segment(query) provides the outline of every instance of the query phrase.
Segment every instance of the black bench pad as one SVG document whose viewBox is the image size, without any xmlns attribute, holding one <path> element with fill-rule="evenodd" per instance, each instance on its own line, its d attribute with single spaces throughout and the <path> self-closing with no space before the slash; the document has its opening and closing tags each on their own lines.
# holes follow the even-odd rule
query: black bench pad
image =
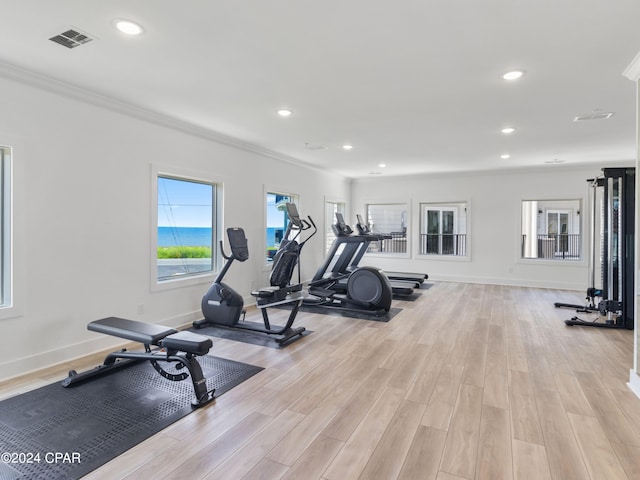
<svg viewBox="0 0 640 480">
<path fill-rule="evenodd" d="M 119 337 L 149 345 L 159 345 L 160 340 L 170 335 L 177 333 L 178 331 L 170 327 L 113 317 L 108 317 L 102 319 L 90 322 L 87 326 L 88 330 Z"/>
<path fill-rule="evenodd" d="M 168 336 L 161 340 L 161 346 L 170 350 L 184 351 L 196 355 L 206 355 L 213 344 L 212 340 L 210 338 L 187 331 L 181 331 Z"/>
</svg>

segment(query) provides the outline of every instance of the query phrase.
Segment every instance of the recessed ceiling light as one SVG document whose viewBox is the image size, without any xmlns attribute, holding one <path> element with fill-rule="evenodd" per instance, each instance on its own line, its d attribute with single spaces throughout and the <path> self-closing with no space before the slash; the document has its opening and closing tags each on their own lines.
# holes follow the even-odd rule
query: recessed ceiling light
<svg viewBox="0 0 640 480">
<path fill-rule="evenodd" d="M 120 31 L 128 35 L 139 35 L 143 33 L 143 28 L 138 24 L 134 22 L 128 20 L 120 19 L 115 19 L 113 22 L 114 26 Z"/>
<path fill-rule="evenodd" d="M 500 130 L 504 134 L 510 134 L 514 132 L 515 130 L 515 128 L 513 127 L 506 127 Z"/>
<path fill-rule="evenodd" d="M 380 168 L 386 168 L 387 165 L 385 163 L 381 163 L 377 166 Z"/>
<path fill-rule="evenodd" d="M 523 76 L 525 72 L 522 70 L 512 70 L 514 71 L 509 71 L 502 74 L 501 77 L 502 79 L 510 81 L 519 79 Z"/>
<path fill-rule="evenodd" d="M 352 149 L 353 147 L 353 146 L 349 144 L 345 144 L 341 147 L 345 150 L 347 150 L 347 151 Z"/>
<path fill-rule="evenodd" d="M 509 154 L 503 154 L 499 157 L 502 159 L 508 159 L 512 156 Z"/>
<path fill-rule="evenodd" d="M 287 109 L 279 109 L 277 112 L 278 115 L 285 118 L 291 116 L 293 112 L 291 110 Z"/>
</svg>

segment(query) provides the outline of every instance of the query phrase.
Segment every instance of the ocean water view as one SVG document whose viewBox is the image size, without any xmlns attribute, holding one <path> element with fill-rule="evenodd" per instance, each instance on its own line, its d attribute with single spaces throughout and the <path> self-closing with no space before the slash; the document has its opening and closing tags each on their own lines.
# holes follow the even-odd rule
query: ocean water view
<svg viewBox="0 0 640 480">
<path fill-rule="evenodd" d="M 161 226 L 157 228 L 158 234 L 157 247 L 187 246 L 206 246 L 211 247 L 211 241 L 212 229 L 203 227 L 175 227 Z M 282 229 L 274 228 L 267 228 L 267 244 L 277 246 L 282 236 Z"/>
<path fill-rule="evenodd" d="M 157 228 L 158 239 L 157 243 L 158 247 L 211 247 L 212 228 L 199 227 L 171 227 L 163 226 Z M 157 272 L 159 280 L 169 279 L 184 275 L 210 271 L 214 268 L 211 257 L 204 258 L 159 258 L 157 262 Z M 282 237 L 282 229 L 268 228 L 267 233 L 268 245 L 266 253 L 267 261 L 271 260 Z"/>
<path fill-rule="evenodd" d="M 172 227 L 160 226 L 158 229 L 158 239 L 157 243 L 158 247 L 189 246 L 204 246 L 211 247 L 212 229 L 204 227 Z"/>
</svg>

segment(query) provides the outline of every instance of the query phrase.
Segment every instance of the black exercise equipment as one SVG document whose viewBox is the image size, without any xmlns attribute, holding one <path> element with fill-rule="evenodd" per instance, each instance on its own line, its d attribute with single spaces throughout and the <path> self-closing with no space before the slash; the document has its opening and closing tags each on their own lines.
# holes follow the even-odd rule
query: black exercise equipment
<svg viewBox="0 0 640 480">
<path fill-rule="evenodd" d="M 560 302 L 555 302 L 554 305 L 557 308 L 564 308 L 575 309 L 579 313 L 587 313 L 598 312 L 600 307 L 596 304 L 600 302 L 597 299 L 602 297 L 602 290 L 594 287 L 589 287 L 586 292 L 585 305 L 564 303 Z"/>
<path fill-rule="evenodd" d="M 212 340 L 207 337 L 184 331 L 178 331 L 169 327 L 114 317 L 110 317 L 91 322 L 87 325 L 88 330 L 118 337 L 144 344 L 144 351 L 128 351 L 124 349 L 108 354 L 102 364 L 93 369 L 81 373 L 71 370 L 61 385 L 68 387 L 97 376 L 102 375 L 136 361 L 148 360 L 157 372 L 165 378 L 172 381 L 181 381 L 191 376 L 195 397 L 192 403 L 192 407 L 200 407 L 214 399 L 214 391 L 207 391 L 206 382 L 202 369 L 195 357 L 207 354 L 212 345 Z M 167 363 L 174 364 L 177 371 L 185 369 L 189 372 L 171 373 L 162 367 L 161 363 Z M 158 347 L 153 350 L 151 346 Z"/>
<path fill-rule="evenodd" d="M 234 261 L 245 262 L 249 257 L 247 241 L 243 228 L 228 228 L 227 233 L 231 254 L 226 254 L 221 240 L 220 248 L 226 263 L 209 289 L 203 297 L 201 305 L 204 319 L 193 322 L 193 327 L 198 328 L 211 325 L 233 329 L 248 330 L 273 336 L 274 340 L 281 345 L 304 332 L 304 327 L 293 328 L 294 322 L 305 295 L 301 283 L 290 284 L 291 278 L 298 262 L 302 246 L 318 231 L 312 219 L 304 220 L 300 219 L 295 204 L 287 203 L 287 212 L 290 220 L 286 233 L 274 258 L 270 280 L 270 286 L 251 292 L 256 299 L 256 305 L 262 313 L 263 324 L 245 321 L 244 301 L 241 295 L 222 281 L 225 275 Z M 267 308 L 290 303 L 294 304 L 286 323 L 283 327 L 274 327 L 270 324 Z M 304 241 L 298 243 L 301 233 L 310 229 L 315 229 Z M 293 232 L 293 238 L 289 238 Z"/>
<path fill-rule="evenodd" d="M 357 221 L 356 225 L 359 235 L 365 236 L 370 241 L 364 245 L 355 256 L 352 262 L 352 266 L 357 266 L 366 252 L 370 242 L 373 242 L 392 238 L 391 235 L 372 232 L 368 224 L 365 223 L 361 215 L 357 214 Z M 391 281 L 401 281 L 414 282 L 418 288 L 428 277 L 427 274 L 404 272 L 390 272 L 385 270 L 384 272 Z M 344 220 L 342 217 L 342 222 L 344 225 Z"/>
<path fill-rule="evenodd" d="M 587 304 L 582 311 L 599 313 L 600 317 L 606 317 L 604 322 L 584 320 L 574 317 L 564 322 L 570 326 L 579 325 L 606 328 L 617 328 L 634 329 L 634 282 L 635 214 L 635 168 L 603 168 L 603 177 L 587 180 L 591 183 L 592 207 L 590 271 L 591 286 L 587 291 Z M 599 265 L 602 288 L 595 287 L 596 275 L 596 247 L 599 243 L 600 248 Z M 600 197 L 600 236 L 596 231 L 598 199 Z M 556 303 L 557 307 L 573 307 L 572 305 Z M 595 297 L 602 298 L 596 305 Z"/>
<path fill-rule="evenodd" d="M 360 267 L 349 270 L 352 259 L 366 239 L 357 235 L 340 235 L 335 225 L 332 225 L 336 237 L 323 263 L 319 268 L 309 284 L 309 297 L 305 298 L 304 304 L 322 307 L 354 311 L 377 316 L 386 315 L 390 310 L 393 292 L 390 282 L 382 270 L 372 267 Z M 410 287 L 409 292 L 414 290 Z"/>
<path fill-rule="evenodd" d="M 332 225 L 333 231 L 337 238 L 348 237 L 352 237 L 360 241 L 352 244 L 353 249 L 343 249 L 340 255 L 340 259 L 337 265 L 342 268 L 341 272 L 347 274 L 360 268 L 359 264 L 367 249 L 370 243 L 379 237 L 372 234 L 367 235 L 361 234 L 355 234 L 349 225 L 347 225 L 341 213 L 335 213 L 336 223 Z M 382 271 L 389 280 L 394 295 L 410 295 L 414 293 L 414 289 L 419 288 L 421 283 L 424 279 L 405 280 L 391 279 L 386 271 Z"/>
</svg>

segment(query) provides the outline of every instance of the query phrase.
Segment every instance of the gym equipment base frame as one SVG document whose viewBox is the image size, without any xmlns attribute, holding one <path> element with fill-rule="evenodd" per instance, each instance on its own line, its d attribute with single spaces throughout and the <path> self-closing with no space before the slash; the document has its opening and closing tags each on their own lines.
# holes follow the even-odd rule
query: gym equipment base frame
<svg viewBox="0 0 640 480">
<path fill-rule="evenodd" d="M 90 370 L 79 373 L 74 370 L 69 371 L 68 376 L 62 383 L 62 387 L 68 387 L 89 379 L 106 373 L 138 361 L 148 360 L 159 374 L 170 381 L 181 381 L 190 376 L 193 386 L 195 397 L 191 404 L 195 408 L 205 405 L 214 399 L 214 391 L 207 391 L 206 380 L 196 357 L 207 354 L 212 345 L 212 340 L 204 336 L 184 331 L 178 331 L 169 327 L 113 317 L 109 317 L 91 322 L 87 326 L 88 330 L 115 336 L 144 344 L 144 351 L 129 351 L 125 349 L 107 354 L 103 364 Z M 171 373 L 161 367 L 161 362 L 175 363 L 177 370 L 185 369 L 189 372 Z M 152 345 L 158 348 L 152 350 Z"/>
</svg>

